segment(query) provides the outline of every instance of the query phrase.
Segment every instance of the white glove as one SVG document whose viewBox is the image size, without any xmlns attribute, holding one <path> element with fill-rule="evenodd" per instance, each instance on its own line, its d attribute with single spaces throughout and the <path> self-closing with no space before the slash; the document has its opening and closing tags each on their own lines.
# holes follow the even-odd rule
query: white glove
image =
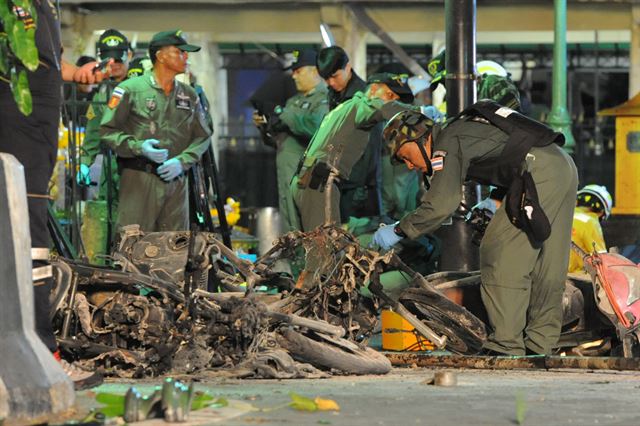
<svg viewBox="0 0 640 426">
<path fill-rule="evenodd" d="M 142 144 L 141 149 L 142 155 L 152 161 L 160 164 L 166 161 L 168 157 L 168 149 L 159 149 L 155 148 L 160 142 L 156 139 L 146 139 Z"/>
</svg>

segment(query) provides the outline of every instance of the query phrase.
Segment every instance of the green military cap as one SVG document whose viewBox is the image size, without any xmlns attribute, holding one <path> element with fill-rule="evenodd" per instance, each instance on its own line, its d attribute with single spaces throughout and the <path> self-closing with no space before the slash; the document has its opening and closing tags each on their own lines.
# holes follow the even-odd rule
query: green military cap
<svg viewBox="0 0 640 426">
<path fill-rule="evenodd" d="M 166 31 L 160 32 L 154 35 L 149 45 L 150 48 L 156 48 L 168 46 L 174 46 L 178 48 L 183 51 L 192 52 L 197 52 L 202 48 L 199 46 L 188 44 L 186 40 L 182 35 L 182 30 L 170 30 Z"/>
<path fill-rule="evenodd" d="M 431 90 L 435 90 L 439 83 L 444 84 L 441 80 L 446 76 L 445 61 L 445 52 L 444 49 L 441 53 L 432 58 L 427 67 L 427 71 L 432 78 L 431 83 Z"/>
<path fill-rule="evenodd" d="M 97 52 L 100 60 L 113 59 L 123 62 L 126 61 L 128 53 L 129 45 L 128 39 L 120 31 L 113 29 L 108 29 L 101 34 L 97 43 Z"/>
<path fill-rule="evenodd" d="M 145 67 L 145 62 L 151 61 L 146 57 L 139 57 L 130 61 L 128 70 L 127 74 L 127 78 L 130 78 L 142 75 L 147 67 Z"/>
<path fill-rule="evenodd" d="M 408 74 L 396 74 L 383 72 L 371 75 L 367 80 L 367 84 L 371 84 L 375 83 L 386 84 L 389 88 L 392 91 L 399 96 L 400 101 L 406 103 L 413 103 L 414 98 L 408 83 Z"/>
</svg>

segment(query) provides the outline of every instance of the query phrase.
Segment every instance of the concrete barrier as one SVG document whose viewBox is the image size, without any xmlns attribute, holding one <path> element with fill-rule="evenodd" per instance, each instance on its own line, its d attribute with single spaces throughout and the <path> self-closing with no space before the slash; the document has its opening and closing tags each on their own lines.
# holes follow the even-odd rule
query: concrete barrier
<svg viewBox="0 0 640 426">
<path fill-rule="evenodd" d="M 71 408 L 76 400 L 73 384 L 49 351 L 36 334 L 35 327 L 31 256 L 31 240 L 29 228 L 25 180 L 23 166 L 10 154 L 0 153 L 0 424 L 2 419 L 9 423 L 31 423 L 42 422 Z"/>
</svg>

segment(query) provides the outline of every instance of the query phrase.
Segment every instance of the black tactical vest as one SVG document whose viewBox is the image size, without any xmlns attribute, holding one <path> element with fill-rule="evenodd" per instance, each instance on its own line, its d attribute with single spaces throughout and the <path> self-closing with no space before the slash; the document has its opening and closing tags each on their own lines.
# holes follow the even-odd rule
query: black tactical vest
<svg viewBox="0 0 640 426">
<path fill-rule="evenodd" d="M 565 143 L 564 135 L 539 122 L 529 118 L 509 108 L 504 107 L 492 100 L 482 100 L 469 107 L 459 114 L 459 117 L 472 116 L 484 118 L 509 136 L 504 149 L 499 157 L 472 163 L 467 174 L 468 178 L 484 183 L 502 186 L 507 186 L 519 172 L 526 155 L 532 147 L 542 147 L 555 143 L 561 146 Z"/>
</svg>

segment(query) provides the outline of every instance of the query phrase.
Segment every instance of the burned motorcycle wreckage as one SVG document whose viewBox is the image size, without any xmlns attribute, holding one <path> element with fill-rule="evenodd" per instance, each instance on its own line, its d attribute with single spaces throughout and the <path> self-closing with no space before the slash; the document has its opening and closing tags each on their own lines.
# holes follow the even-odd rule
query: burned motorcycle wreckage
<svg viewBox="0 0 640 426">
<path fill-rule="evenodd" d="M 143 234 L 135 225 L 123 230 L 117 250 L 112 255 L 112 267 L 104 267 L 56 258 L 57 285 L 52 295 L 53 310 L 60 346 L 83 365 L 120 377 L 139 377 L 211 371 L 242 377 L 266 377 L 273 378 L 318 377 L 328 373 L 349 374 L 384 374 L 392 368 L 388 359 L 365 344 L 377 324 L 380 307 L 391 306 L 438 347 L 461 353 L 476 353 L 485 338 L 484 324 L 462 307 L 446 299 L 420 275 L 413 272 L 392 252 L 385 254 L 363 248 L 352 235 L 338 227 L 325 226 L 308 233 L 292 232 L 278 239 L 271 250 L 254 263 L 239 258 L 211 233 L 171 232 Z M 406 274 L 411 293 L 391 297 L 382 286 L 380 276 L 387 269 L 401 269 Z M 295 259 L 304 258 L 304 268 L 297 281 L 272 271 L 280 259 Z M 246 292 L 208 292 L 212 285 L 227 290 L 246 284 Z M 257 287 L 282 289 L 278 296 L 256 291 Z"/>
<path fill-rule="evenodd" d="M 390 363 L 384 356 L 358 342 L 372 330 L 376 316 L 376 301 L 366 302 L 357 290 L 390 258 L 360 248 L 347 233 L 336 228 L 323 228 L 309 234 L 295 233 L 283 237 L 267 255 L 254 264 L 239 258 L 211 233 L 172 232 L 144 234 L 135 226 L 123 229 L 118 247 L 112 255 L 110 268 L 58 258 L 53 263 L 57 273 L 56 286 L 52 294 L 53 318 L 61 347 L 82 364 L 119 377 L 143 377 L 217 369 L 242 377 L 316 377 L 332 372 L 359 374 L 380 374 L 390 371 Z M 312 274 L 307 274 L 307 286 L 274 297 L 254 292 L 257 286 L 295 287 L 290 279 L 271 271 L 270 264 L 279 257 L 293 256 L 298 247 L 304 247 L 310 266 L 318 259 L 311 254 L 325 254 L 327 261 L 319 268 L 313 267 L 317 274 L 310 282 Z M 237 289 L 240 284 L 246 283 L 247 293 L 210 293 L 211 283 L 224 289 Z M 280 299 L 270 306 L 268 300 Z"/>
</svg>

